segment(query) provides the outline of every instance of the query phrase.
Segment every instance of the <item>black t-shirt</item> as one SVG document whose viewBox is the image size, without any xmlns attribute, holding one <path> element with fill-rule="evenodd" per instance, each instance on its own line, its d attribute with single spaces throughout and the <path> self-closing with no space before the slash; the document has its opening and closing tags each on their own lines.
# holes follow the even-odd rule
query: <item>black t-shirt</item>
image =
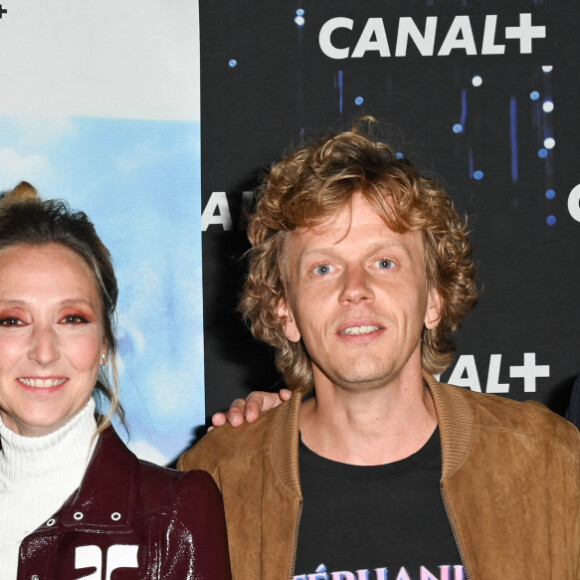
<svg viewBox="0 0 580 580">
<path fill-rule="evenodd" d="M 424 447 L 411 456 L 395 463 L 377 466 L 356 466 L 334 462 L 317 455 L 300 442 L 300 475 L 304 502 L 299 530 L 294 580 L 316 580 L 323 578 L 342 580 L 463 580 L 464 573 L 459 554 L 445 510 L 440 490 L 441 464 L 441 448 L 438 428 Z"/>
</svg>

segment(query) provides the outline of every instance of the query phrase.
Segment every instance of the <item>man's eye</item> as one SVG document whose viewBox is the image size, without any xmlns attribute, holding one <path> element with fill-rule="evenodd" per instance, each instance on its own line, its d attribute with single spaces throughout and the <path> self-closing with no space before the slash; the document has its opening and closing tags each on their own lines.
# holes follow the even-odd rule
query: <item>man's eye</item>
<svg viewBox="0 0 580 580">
<path fill-rule="evenodd" d="M 314 273 L 320 276 L 325 276 L 331 273 L 333 269 L 331 265 L 327 264 L 322 264 L 314 268 Z"/>
<path fill-rule="evenodd" d="M 21 320 L 15 317 L 5 317 L 1 319 L 0 320 L 0 326 L 7 327 L 13 327 L 22 325 L 23 323 Z"/>
<path fill-rule="evenodd" d="M 377 267 L 380 269 L 389 269 L 394 268 L 395 264 L 392 260 L 386 259 L 381 259 L 376 262 Z"/>
</svg>

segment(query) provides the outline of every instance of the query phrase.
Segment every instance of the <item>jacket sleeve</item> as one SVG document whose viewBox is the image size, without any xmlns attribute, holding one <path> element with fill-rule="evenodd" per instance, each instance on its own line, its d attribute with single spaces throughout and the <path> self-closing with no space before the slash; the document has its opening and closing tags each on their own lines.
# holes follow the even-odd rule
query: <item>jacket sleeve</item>
<svg viewBox="0 0 580 580">
<path fill-rule="evenodd" d="M 210 475 L 203 471 L 190 471 L 182 475 L 176 485 L 173 504 L 170 515 L 170 521 L 167 529 L 164 572 L 162 576 L 164 580 L 231 580 L 231 573 L 224 510 L 221 495 Z"/>
</svg>

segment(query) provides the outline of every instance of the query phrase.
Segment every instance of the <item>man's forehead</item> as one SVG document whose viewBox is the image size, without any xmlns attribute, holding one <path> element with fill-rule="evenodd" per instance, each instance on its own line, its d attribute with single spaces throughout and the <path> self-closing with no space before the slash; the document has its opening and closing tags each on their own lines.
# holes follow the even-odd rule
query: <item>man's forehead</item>
<svg viewBox="0 0 580 580">
<path fill-rule="evenodd" d="M 330 248 L 343 244 L 352 244 L 369 246 L 400 246 L 405 247 L 410 246 L 414 249 L 418 246 L 423 247 L 423 238 L 421 232 L 416 230 L 401 231 L 392 229 L 376 211 L 372 210 L 361 215 L 353 215 L 351 219 L 345 219 L 345 215 L 334 214 L 319 222 L 309 227 L 301 227 L 287 233 L 286 244 L 306 252 L 318 248 Z"/>
<path fill-rule="evenodd" d="M 313 220 L 310 225 L 298 227 L 288 233 L 292 236 L 312 235 L 319 236 L 335 233 L 345 236 L 352 228 L 363 227 L 370 227 L 383 232 L 387 235 L 403 236 L 404 230 L 390 227 L 397 223 L 396 215 L 391 211 L 387 214 L 378 211 L 361 195 L 354 195 L 350 201 L 334 211 L 330 211 Z"/>
</svg>

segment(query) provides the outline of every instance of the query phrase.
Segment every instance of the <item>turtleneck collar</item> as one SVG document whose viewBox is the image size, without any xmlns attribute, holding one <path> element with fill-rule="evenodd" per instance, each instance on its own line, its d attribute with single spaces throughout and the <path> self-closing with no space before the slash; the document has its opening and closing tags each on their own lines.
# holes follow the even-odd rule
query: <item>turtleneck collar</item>
<svg viewBox="0 0 580 580">
<path fill-rule="evenodd" d="M 39 437 L 26 437 L 18 434 L 6 427 L 0 419 L 0 437 L 2 445 L 0 452 L 0 491 L 6 492 L 16 488 L 29 488 L 33 491 L 59 488 L 73 490 L 79 485 L 97 440 L 94 436 L 96 430 L 95 409 L 95 400 L 91 398 L 85 407 L 66 424 L 53 433 Z"/>
</svg>

